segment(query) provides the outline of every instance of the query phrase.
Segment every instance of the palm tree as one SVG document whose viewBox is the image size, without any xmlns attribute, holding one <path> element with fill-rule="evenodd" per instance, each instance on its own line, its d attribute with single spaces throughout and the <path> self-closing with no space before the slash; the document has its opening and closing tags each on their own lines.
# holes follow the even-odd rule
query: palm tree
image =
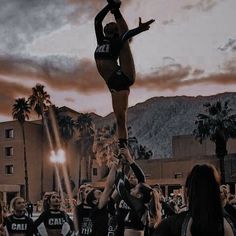
<svg viewBox="0 0 236 236">
<path fill-rule="evenodd" d="M 222 183 L 225 183 L 225 176 L 224 159 L 227 154 L 227 142 L 229 138 L 236 138 L 236 114 L 231 115 L 232 109 L 228 105 L 228 100 L 223 104 L 219 101 L 213 104 L 209 103 L 203 105 L 206 109 L 206 114 L 201 114 L 201 113 L 197 115 L 197 120 L 195 121 L 196 127 L 193 132 L 194 136 L 201 142 L 209 137 L 211 141 L 215 143 L 215 151 L 216 155 L 220 162 L 221 179 Z"/>
<path fill-rule="evenodd" d="M 58 123 L 60 136 L 62 139 L 65 146 L 65 153 L 67 154 L 66 157 L 68 158 L 68 150 L 67 150 L 69 139 L 70 141 L 73 137 L 75 133 L 75 123 L 71 116 L 67 116 L 69 115 L 63 116 L 65 115 L 61 116 L 60 117 L 60 113 L 58 119 L 59 117 Z M 67 169 L 69 173 L 68 159 L 67 161 Z"/>
<path fill-rule="evenodd" d="M 20 98 L 16 99 L 14 104 L 13 105 L 12 114 L 14 119 L 18 120 L 22 131 L 23 141 L 24 162 L 25 181 L 25 198 L 28 203 L 29 200 L 29 194 L 28 175 L 27 161 L 26 150 L 26 146 L 25 133 L 24 124 L 26 120 L 29 120 L 30 108 L 29 102 L 24 98 Z"/>
<path fill-rule="evenodd" d="M 74 135 L 75 131 L 75 123 L 71 116 L 60 116 L 59 114 L 59 117 L 58 124 L 61 137 L 62 138 L 65 145 L 67 148 L 68 142 Z"/>
<path fill-rule="evenodd" d="M 112 126 L 113 127 L 108 126 L 101 128 L 97 129 L 96 132 L 94 139 L 93 150 L 94 155 L 96 160 L 99 165 L 99 166 L 103 166 L 107 164 L 109 161 L 109 157 L 114 155 L 118 153 L 117 143 L 116 128 L 116 124 Z"/>
<path fill-rule="evenodd" d="M 48 131 L 48 127 L 46 123 L 45 115 L 44 113 L 49 109 L 47 108 L 51 105 L 50 96 L 44 89 L 44 85 L 38 84 L 36 84 L 36 86 L 32 88 L 32 94 L 29 98 L 29 102 L 32 110 L 34 110 L 38 116 L 39 118 L 41 115 L 42 121 L 42 141 L 43 139 L 43 127 L 45 127 L 47 133 Z M 41 198 L 43 194 L 43 183 L 44 179 L 43 164 L 43 157 L 41 160 Z M 51 141 L 49 140 L 48 140 L 49 142 Z"/>
<path fill-rule="evenodd" d="M 89 173 L 88 173 L 90 168 L 91 162 L 88 158 L 91 158 L 92 152 L 92 148 L 94 140 L 94 133 L 95 135 L 94 129 L 94 125 L 91 116 L 87 113 L 80 113 L 77 118 L 76 123 L 76 127 L 79 131 L 79 138 L 77 141 L 77 143 L 79 147 L 80 152 L 79 163 L 79 169 L 80 167 L 79 174 L 79 186 L 81 182 L 81 156 L 83 159 L 86 155 L 87 153 L 88 157 L 87 159 L 86 157 L 86 178 L 89 179 Z"/>
</svg>

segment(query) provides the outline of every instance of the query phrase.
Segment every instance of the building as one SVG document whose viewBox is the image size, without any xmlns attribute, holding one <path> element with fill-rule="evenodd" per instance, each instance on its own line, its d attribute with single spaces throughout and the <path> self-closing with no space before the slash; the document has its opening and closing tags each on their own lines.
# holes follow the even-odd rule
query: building
<svg viewBox="0 0 236 236">
<path fill-rule="evenodd" d="M 52 147 L 48 144 L 51 143 L 55 146 L 53 139 L 49 142 L 48 137 L 42 124 L 42 120 L 38 121 L 27 121 L 24 123 L 26 148 L 26 152 L 29 187 L 29 198 L 32 202 L 36 202 L 42 198 L 42 192 L 51 191 L 58 188 L 58 181 L 56 181 L 55 164 L 50 161 Z M 0 123 L 0 200 L 8 204 L 12 198 L 18 195 L 24 196 L 25 188 L 25 176 L 24 159 L 23 140 L 21 128 L 18 120 Z M 74 137 L 67 145 L 66 150 L 67 166 L 70 174 L 69 178 L 74 182 L 78 179 L 78 157 L 76 144 L 77 132 Z M 63 106 L 61 109 L 62 114 L 68 114 L 74 119 L 79 113 Z M 63 180 L 62 171 L 59 165 L 60 180 Z M 49 135 L 51 138 L 55 135 L 50 132 Z M 63 143 L 59 140 L 61 146 L 65 149 Z M 72 175 L 75 179 L 70 178 Z"/>
<path fill-rule="evenodd" d="M 24 176 L 24 164 L 23 157 L 24 159 L 23 140 L 20 125 L 18 121 L 10 121 L 6 122 L 0 123 L 0 174 L 0 188 L 1 198 L 4 202 L 8 202 L 15 196 L 24 193 L 25 183 Z M 28 168 L 29 181 L 30 199 L 39 199 L 40 187 L 40 178 L 41 172 L 40 172 L 42 163 L 44 160 L 42 159 L 46 150 L 44 149 L 42 135 L 42 125 L 38 123 L 30 122 L 26 122 L 25 125 L 26 147 L 27 152 Z"/>
<path fill-rule="evenodd" d="M 219 163 L 215 156 L 215 146 L 210 140 L 204 141 L 202 145 L 190 135 L 173 136 L 172 146 L 173 154 L 173 158 L 165 159 L 137 160 L 147 177 L 147 181 L 152 185 L 159 183 L 167 195 L 175 189 L 182 189 L 187 175 L 191 169 L 195 164 L 210 163 L 218 167 Z M 42 192 L 51 191 L 59 188 L 59 181 L 57 181 L 57 176 L 55 172 L 55 164 L 50 161 L 52 147 L 50 147 L 47 136 L 43 128 L 41 121 L 33 121 L 29 122 L 25 122 L 26 150 L 28 165 L 29 189 L 29 199 L 34 203 L 41 198 Z M 0 122 L 0 198 L 4 203 L 9 203 L 12 198 L 17 195 L 24 196 L 25 188 L 25 183 L 23 141 L 20 125 L 18 121 Z M 76 196 L 79 185 L 84 181 L 90 181 L 99 186 L 103 186 L 104 182 L 103 177 L 107 170 L 105 166 L 99 166 L 93 156 L 89 155 L 85 156 L 86 150 L 82 153 L 77 141 L 81 138 L 77 130 L 72 139 L 65 143 L 59 140 L 61 148 L 63 148 L 66 154 L 66 162 L 65 166 L 69 174 L 68 178 L 71 184 L 74 196 Z M 234 183 L 236 183 L 236 140 L 229 140 L 228 145 L 228 155 L 225 159 L 226 181 L 231 184 L 232 189 L 234 190 Z M 68 115 L 75 120 L 79 113 L 68 108 L 64 107 L 60 109 L 64 115 Z M 66 178 L 62 176 L 63 170 L 58 163 L 57 165 L 59 172 L 59 179 L 64 183 Z M 51 131 L 49 136 L 53 136 Z M 51 144 L 55 146 L 55 141 Z M 66 191 L 63 184 L 64 191 Z"/>
<path fill-rule="evenodd" d="M 164 191 L 166 194 L 171 192 L 175 189 L 180 189 L 184 186 L 186 177 L 191 170 L 194 165 L 199 164 L 204 164 L 206 163 L 214 165 L 219 171 L 219 161 L 215 155 L 215 144 L 209 140 L 205 140 L 201 145 L 192 135 L 183 135 L 179 136 L 174 136 L 172 139 L 172 158 L 164 159 L 142 160 L 138 161 L 139 165 L 141 166 L 145 173 L 147 177 L 148 182 L 153 185 L 158 183 L 162 186 Z M 235 192 L 236 174 L 236 140 L 228 140 L 227 146 L 228 154 L 225 158 L 225 174 L 226 182 L 230 184 L 232 192 Z"/>
</svg>

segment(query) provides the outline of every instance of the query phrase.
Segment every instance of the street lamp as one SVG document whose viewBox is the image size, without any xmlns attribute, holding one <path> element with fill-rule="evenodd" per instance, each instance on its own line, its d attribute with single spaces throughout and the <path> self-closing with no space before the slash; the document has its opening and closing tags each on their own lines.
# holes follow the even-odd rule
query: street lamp
<svg viewBox="0 0 236 236">
<path fill-rule="evenodd" d="M 59 164 L 63 164 L 65 161 L 65 154 L 64 150 L 60 149 L 58 149 L 57 153 L 56 151 L 56 154 L 54 150 L 51 151 L 50 160 L 51 162 L 57 164 L 57 163 Z"/>
<path fill-rule="evenodd" d="M 60 179 L 59 175 L 58 164 L 63 164 L 65 161 L 65 154 L 64 150 L 60 149 L 58 149 L 56 153 L 54 150 L 51 150 L 50 160 L 53 164 L 54 162 L 54 167 L 55 167 L 53 171 L 53 185 L 52 187 L 54 192 L 56 189 L 56 183 L 55 174 L 56 174 L 58 185 L 59 190 L 60 188 Z"/>
</svg>

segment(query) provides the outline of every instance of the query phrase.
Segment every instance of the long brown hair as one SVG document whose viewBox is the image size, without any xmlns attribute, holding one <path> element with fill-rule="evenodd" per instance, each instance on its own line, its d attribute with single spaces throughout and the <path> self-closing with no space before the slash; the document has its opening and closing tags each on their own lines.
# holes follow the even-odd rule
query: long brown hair
<svg viewBox="0 0 236 236">
<path fill-rule="evenodd" d="M 189 210 L 193 221 L 191 227 L 191 232 L 192 236 L 202 236 L 207 235 L 222 236 L 224 235 L 223 218 L 223 211 L 221 203 L 219 185 L 219 174 L 213 166 L 203 164 L 205 165 L 198 165 L 193 168 L 188 178 L 187 189 L 187 195 L 189 202 Z"/>
<path fill-rule="evenodd" d="M 156 228 L 161 221 L 161 210 L 160 197 L 158 192 L 154 189 L 153 189 L 148 185 L 144 183 L 139 183 L 139 191 L 142 195 L 142 199 L 144 204 L 148 204 L 149 206 L 149 211 L 150 217 L 154 219 L 154 228 Z"/>
</svg>

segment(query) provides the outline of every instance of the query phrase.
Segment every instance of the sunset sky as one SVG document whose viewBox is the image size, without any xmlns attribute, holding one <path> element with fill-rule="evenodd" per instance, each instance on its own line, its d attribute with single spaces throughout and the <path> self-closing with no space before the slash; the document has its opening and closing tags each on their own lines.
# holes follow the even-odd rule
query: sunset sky
<svg viewBox="0 0 236 236">
<path fill-rule="evenodd" d="M 106 115 L 112 111 L 110 94 L 96 68 L 93 55 L 96 44 L 93 21 L 97 12 L 106 4 L 106 0 L 0 0 L 0 97 L 1 101 L 0 110 L 0 121 L 5 121 L 11 119 L 11 111 L 14 100 L 19 97 L 28 97 L 31 93 L 31 88 L 38 83 L 45 85 L 45 90 L 50 94 L 52 102 L 57 106 L 66 106 L 81 112 L 94 112 L 102 116 Z M 123 0 L 121 10 L 130 28 L 138 26 L 138 17 L 141 16 L 144 21 L 154 18 L 156 21 L 151 26 L 150 30 L 135 37 L 131 44 L 136 67 L 137 76 L 135 84 L 132 88 L 129 101 L 129 107 L 154 96 L 199 95 L 210 95 L 223 92 L 236 92 L 236 86 L 236 0 Z M 104 23 L 113 20 L 113 15 L 108 15 Z"/>
</svg>

